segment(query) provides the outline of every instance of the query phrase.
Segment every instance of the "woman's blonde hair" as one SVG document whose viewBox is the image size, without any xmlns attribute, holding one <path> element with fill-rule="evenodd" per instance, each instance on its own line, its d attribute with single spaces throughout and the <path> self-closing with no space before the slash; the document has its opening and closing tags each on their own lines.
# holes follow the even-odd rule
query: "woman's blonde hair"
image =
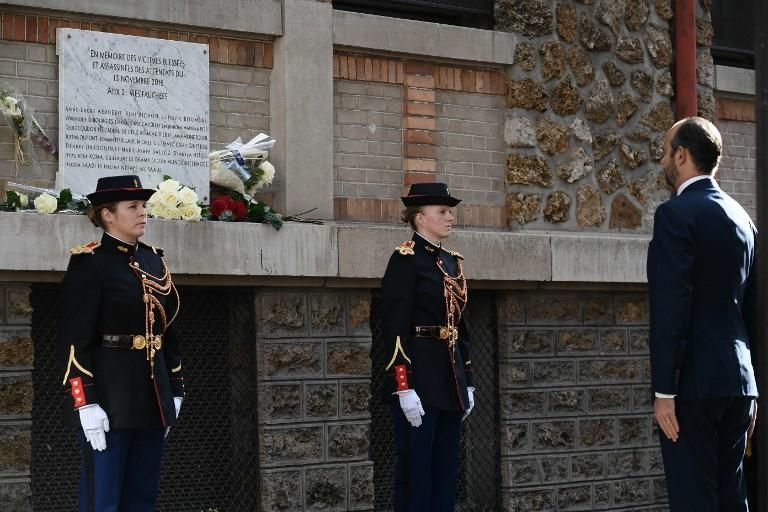
<svg viewBox="0 0 768 512">
<path fill-rule="evenodd" d="M 407 206 L 402 212 L 401 216 L 401 220 L 405 223 L 409 224 L 415 232 L 417 228 L 415 221 L 416 216 L 420 213 L 422 213 L 422 206 Z"/>
<path fill-rule="evenodd" d="M 102 214 L 102 210 L 106 209 L 114 214 L 116 211 L 118 202 L 109 202 L 98 205 L 92 206 L 87 210 L 87 215 L 91 222 L 97 227 L 104 229 L 106 229 L 103 222 Z"/>
</svg>

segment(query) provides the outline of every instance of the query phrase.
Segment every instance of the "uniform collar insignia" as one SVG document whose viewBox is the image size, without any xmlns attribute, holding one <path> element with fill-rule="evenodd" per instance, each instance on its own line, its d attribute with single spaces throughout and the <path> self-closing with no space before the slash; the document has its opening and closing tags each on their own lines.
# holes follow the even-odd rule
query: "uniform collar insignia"
<svg viewBox="0 0 768 512">
<path fill-rule="evenodd" d="M 130 250 L 126 247 L 118 244 L 117 247 L 118 250 L 124 253 L 130 252 L 128 251 Z"/>
<path fill-rule="evenodd" d="M 413 255 L 414 253 L 415 242 L 412 240 L 407 240 L 394 249 L 402 255 Z"/>
</svg>

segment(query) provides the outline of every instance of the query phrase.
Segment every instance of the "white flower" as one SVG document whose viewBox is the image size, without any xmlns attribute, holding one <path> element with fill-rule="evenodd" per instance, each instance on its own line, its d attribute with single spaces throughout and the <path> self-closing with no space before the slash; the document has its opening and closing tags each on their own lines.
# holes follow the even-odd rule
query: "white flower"
<svg viewBox="0 0 768 512">
<path fill-rule="evenodd" d="M 275 172 L 275 168 L 270 162 L 265 160 L 259 165 L 259 169 L 262 170 L 263 174 L 260 178 L 260 183 L 259 187 L 271 184 L 274 178 Z"/>
<path fill-rule="evenodd" d="M 158 195 L 158 203 L 164 206 L 169 207 L 175 207 L 180 203 L 178 194 L 176 190 L 170 191 L 165 191 L 161 190 L 154 195 Z"/>
<path fill-rule="evenodd" d="M 152 206 L 151 211 L 151 215 L 156 218 L 173 219 L 179 219 L 181 215 L 178 208 L 174 205 L 168 205 L 159 203 Z"/>
<path fill-rule="evenodd" d="M 29 199 L 27 195 L 23 194 L 24 193 L 17 192 L 17 193 L 19 197 L 20 205 L 23 207 L 27 207 L 29 203 Z"/>
<path fill-rule="evenodd" d="M 48 214 L 56 212 L 58 202 L 56 198 L 46 193 L 43 193 L 33 200 L 33 203 L 36 209 L 40 213 L 46 213 Z"/>
<path fill-rule="evenodd" d="M 160 202 L 160 194 L 159 192 L 155 192 L 149 199 L 147 202 L 147 206 L 150 207 L 153 205 L 161 203 Z"/>
<path fill-rule="evenodd" d="M 201 221 L 201 207 L 195 204 L 183 204 L 178 210 L 180 214 L 182 220 L 191 221 Z"/>
<path fill-rule="evenodd" d="M 184 186 L 178 193 L 178 198 L 182 204 L 182 205 L 187 206 L 195 205 L 199 202 L 199 197 L 195 191 L 188 187 Z"/>
<path fill-rule="evenodd" d="M 175 192 L 179 190 L 181 186 L 179 182 L 173 179 L 169 179 L 162 182 L 158 185 L 158 190 L 162 192 L 166 192 L 171 191 Z"/>
<path fill-rule="evenodd" d="M 2 102 L 2 109 L 5 114 L 17 118 L 22 116 L 19 103 L 19 100 L 11 96 L 6 96 Z"/>
</svg>

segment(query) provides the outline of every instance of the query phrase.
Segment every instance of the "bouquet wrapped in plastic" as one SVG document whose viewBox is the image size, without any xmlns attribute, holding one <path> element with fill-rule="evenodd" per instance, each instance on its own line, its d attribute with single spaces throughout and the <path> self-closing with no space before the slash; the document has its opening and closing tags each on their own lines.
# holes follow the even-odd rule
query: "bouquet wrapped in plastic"
<svg viewBox="0 0 768 512">
<path fill-rule="evenodd" d="M 34 111 L 25 101 L 21 94 L 8 87 L 0 82 L 0 112 L 8 125 L 13 130 L 15 146 L 15 162 L 23 165 L 29 162 L 28 155 L 24 153 L 27 149 L 23 147 L 32 140 L 38 141 L 45 150 L 52 155 L 56 155 L 57 151 L 56 147 L 49 138 L 34 116 Z"/>
<path fill-rule="evenodd" d="M 265 133 L 261 133 L 246 143 L 239 138 L 227 145 L 225 149 L 209 153 L 211 183 L 242 194 L 253 194 L 265 186 L 271 184 L 274 178 L 275 170 L 272 164 L 268 161 L 269 151 L 277 141 Z"/>
</svg>

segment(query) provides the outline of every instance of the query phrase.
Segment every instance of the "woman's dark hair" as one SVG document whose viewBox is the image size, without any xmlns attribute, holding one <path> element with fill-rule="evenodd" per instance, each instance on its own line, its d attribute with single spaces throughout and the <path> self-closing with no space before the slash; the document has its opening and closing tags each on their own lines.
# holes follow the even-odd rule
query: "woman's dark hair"
<svg viewBox="0 0 768 512">
<path fill-rule="evenodd" d="M 105 230 L 101 213 L 104 208 L 115 214 L 118 202 L 111 202 L 98 205 L 92 206 L 88 209 L 87 214 L 88 217 L 95 226 Z"/>
<path fill-rule="evenodd" d="M 698 171 L 703 174 L 714 174 L 718 167 L 722 152 L 722 138 L 716 127 L 708 120 L 698 117 L 689 117 L 680 123 L 671 142 L 671 147 L 674 152 L 679 146 L 688 150 Z"/>
<path fill-rule="evenodd" d="M 414 231 L 416 231 L 417 227 L 415 223 L 415 218 L 417 214 L 422 213 L 422 208 L 419 206 L 409 206 L 402 211 L 401 218 L 402 221 L 409 224 Z"/>
</svg>

